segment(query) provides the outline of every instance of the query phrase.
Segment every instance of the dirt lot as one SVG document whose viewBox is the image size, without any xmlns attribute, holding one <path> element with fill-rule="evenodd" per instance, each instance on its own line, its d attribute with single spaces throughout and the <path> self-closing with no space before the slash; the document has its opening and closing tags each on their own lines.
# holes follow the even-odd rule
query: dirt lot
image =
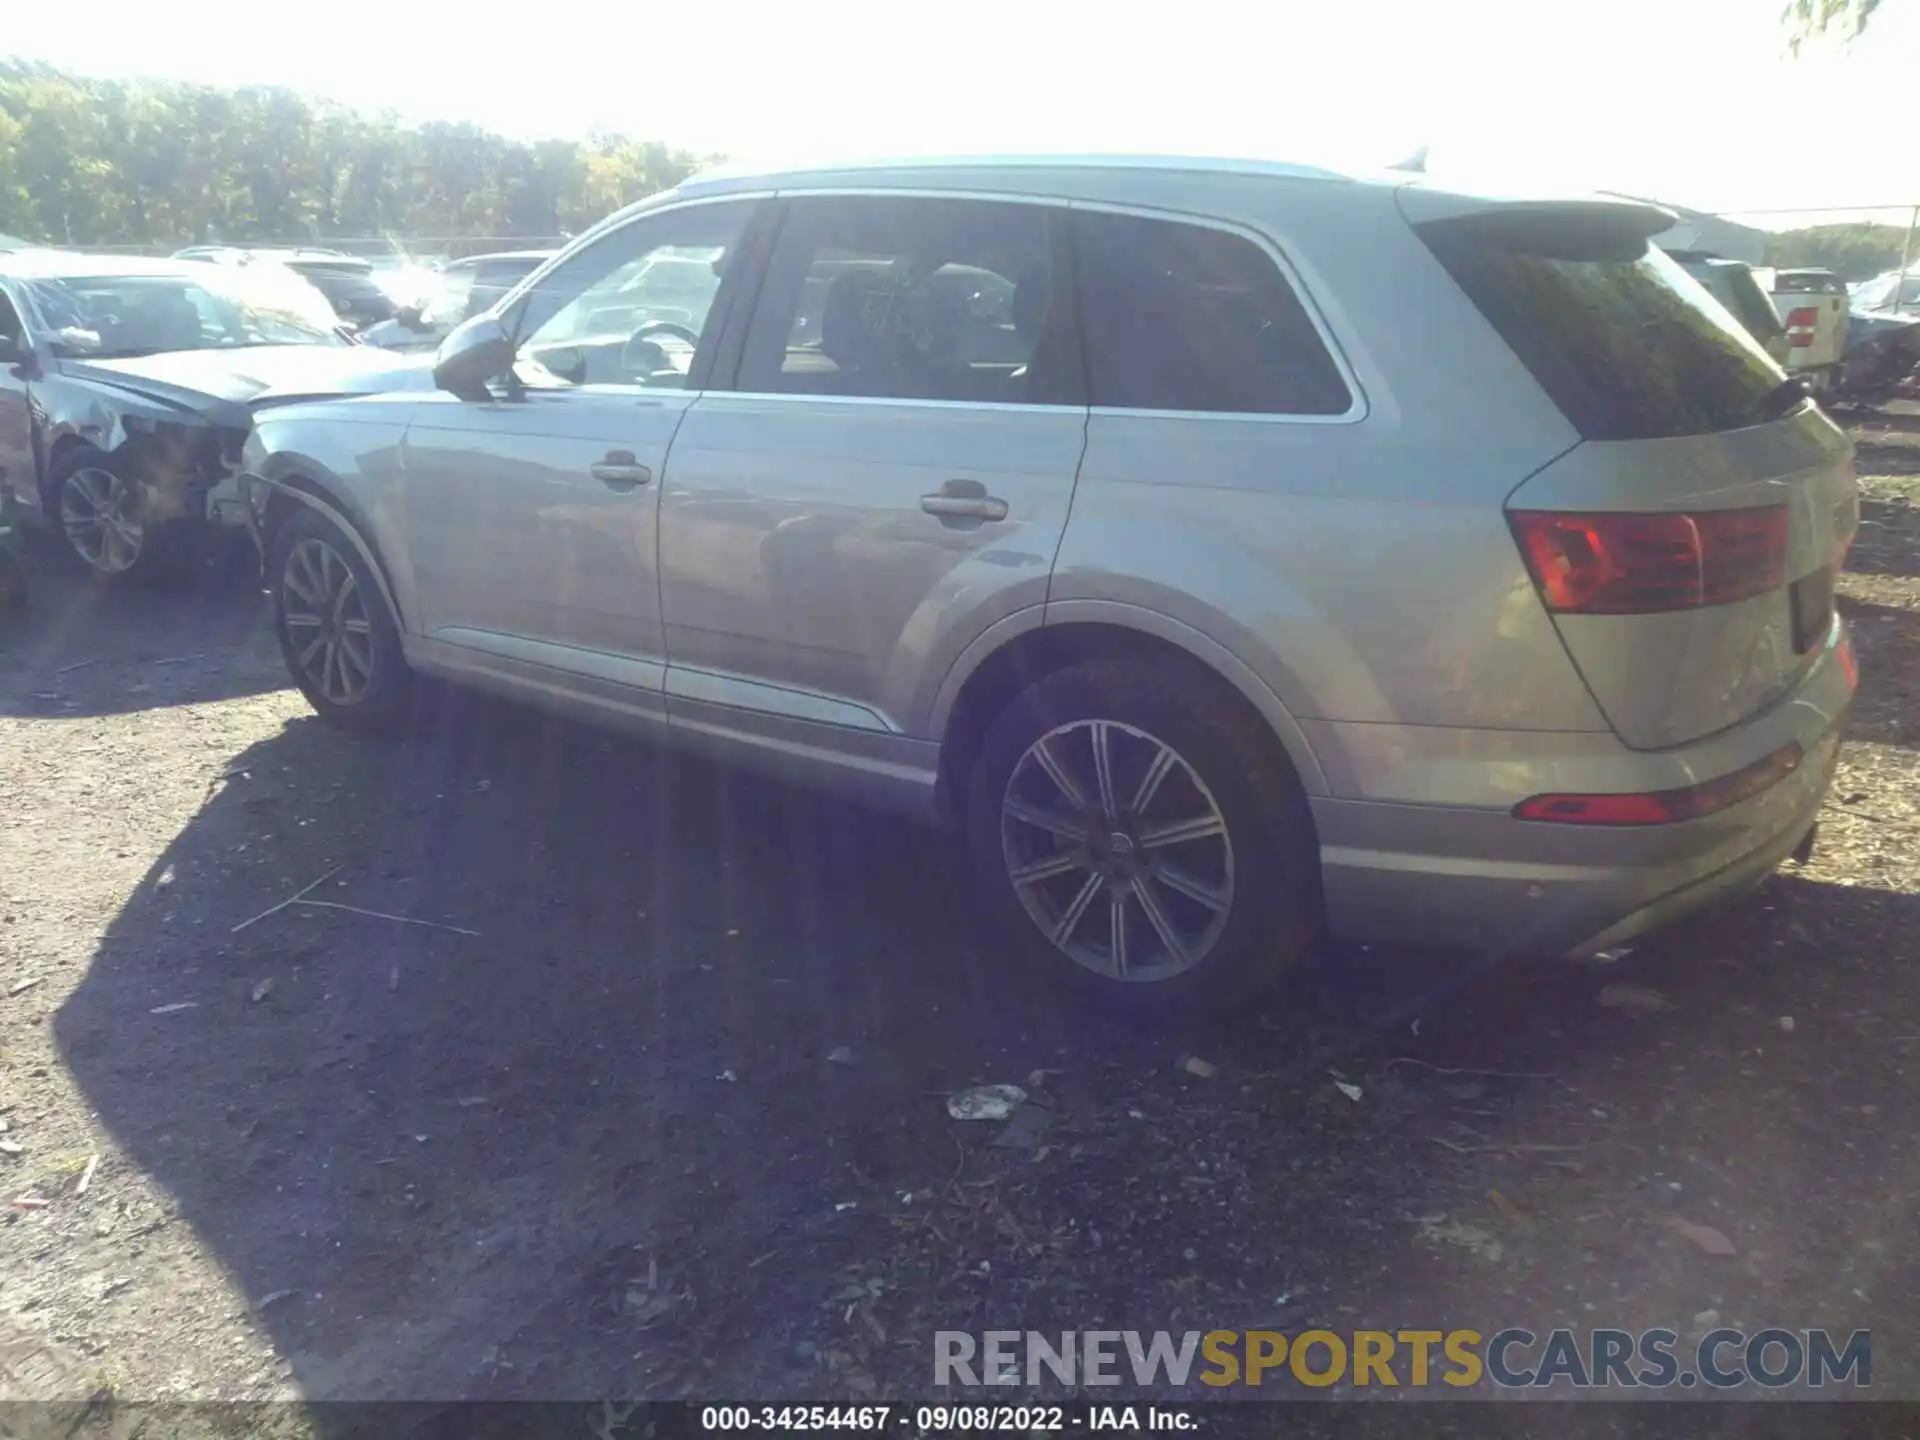
<svg viewBox="0 0 1920 1440">
<path fill-rule="evenodd" d="M 107 1385 L 118 1398 L 724 1396 L 780 1399 L 926 1395 L 934 1330 L 1359 1326 L 1871 1327 L 1877 1393 L 1920 1398 L 1920 1141 L 1912 1121 L 1920 1021 L 1920 414 L 1861 429 L 1866 517 L 1844 586 L 1864 687 L 1812 863 L 1608 966 L 1503 965 L 1417 952 L 1341 952 L 1267 1011 L 1224 1027 L 1154 1037 L 1087 1018 L 994 961 L 938 837 L 523 712 L 443 695 L 435 723 L 407 743 L 360 742 L 323 729 L 285 680 L 243 566 L 165 598 L 102 597 L 42 562 L 34 612 L 0 636 L 0 1190 L 45 1206 L 0 1209 L 0 1347 L 71 1395 Z M 989 1080 L 1028 1085 L 1040 1109 L 1028 1135 L 948 1119 L 944 1094 Z M 325 875 L 311 897 L 430 925 L 298 905 L 235 927 Z M 1673 1222 L 1719 1231 L 1735 1253 L 1708 1254 Z"/>
</svg>

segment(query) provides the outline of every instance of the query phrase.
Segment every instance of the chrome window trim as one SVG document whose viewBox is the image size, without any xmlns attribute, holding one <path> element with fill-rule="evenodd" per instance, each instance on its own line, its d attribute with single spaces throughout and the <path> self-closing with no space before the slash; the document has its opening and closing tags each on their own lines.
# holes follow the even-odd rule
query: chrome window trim
<svg viewBox="0 0 1920 1440">
<path fill-rule="evenodd" d="M 1352 425 L 1367 419 L 1371 406 L 1357 375 L 1328 327 L 1314 295 L 1278 244 L 1264 233 L 1242 223 L 1217 217 L 1144 205 L 1078 200 L 1062 196 L 977 189 L 833 185 L 815 188 L 802 183 L 770 192 L 773 198 L 895 198 L 964 199 L 1045 206 L 1131 216 L 1199 226 L 1234 235 L 1255 244 L 1277 268 L 1301 305 L 1352 397 L 1347 411 L 1332 415 L 1229 411 L 1140 409 L 1124 407 L 1042 405 L 954 400 L 918 400 L 904 397 L 824 396 L 727 390 L 710 386 L 700 394 L 715 397 L 726 395 L 761 401 L 952 407 L 986 410 L 1055 411 L 1100 416 L 1310 425 Z M 710 198 L 737 198 L 734 191 Z"/>
<path fill-rule="evenodd" d="M 907 407 L 917 409 L 930 408 L 1031 413 L 1058 413 L 1085 417 L 1090 409 L 1085 405 L 1025 404 L 1019 402 L 919 399 L 909 397 L 808 395 L 782 392 L 751 392 L 710 388 L 696 393 L 706 400 L 734 399 L 758 402 L 797 402 L 812 404 Z"/>
</svg>

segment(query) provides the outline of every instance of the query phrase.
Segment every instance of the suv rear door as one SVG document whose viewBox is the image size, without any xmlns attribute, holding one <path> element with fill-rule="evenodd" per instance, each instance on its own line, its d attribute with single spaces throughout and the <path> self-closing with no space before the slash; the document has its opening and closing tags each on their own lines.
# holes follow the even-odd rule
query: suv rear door
<svg viewBox="0 0 1920 1440">
<path fill-rule="evenodd" d="M 1660 227 L 1658 212 L 1613 204 L 1447 206 L 1417 192 L 1402 191 L 1401 208 L 1441 262 L 1581 435 L 1582 443 L 1520 485 L 1508 501 L 1509 519 L 1566 648 L 1616 732 L 1635 749 L 1677 745 L 1737 723 L 1779 699 L 1838 635 L 1831 606 L 1834 573 L 1857 518 L 1851 447 L 1837 427 L 1799 393 L 1738 323 L 1645 237 Z"/>
</svg>

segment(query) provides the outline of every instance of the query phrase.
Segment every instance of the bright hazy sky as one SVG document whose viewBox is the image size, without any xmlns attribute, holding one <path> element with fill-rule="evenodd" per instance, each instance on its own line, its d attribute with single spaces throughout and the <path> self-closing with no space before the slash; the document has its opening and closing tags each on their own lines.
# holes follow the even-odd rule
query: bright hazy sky
<svg viewBox="0 0 1920 1440">
<path fill-rule="evenodd" d="M 22 2 L 9 7 L 0 46 L 88 73 L 157 75 L 226 85 L 273 84 L 414 118 L 466 119 L 517 136 L 578 136 L 598 127 L 747 158 L 854 153 L 1123 150 L 1285 158 L 1374 167 L 1429 145 L 1431 172 L 1573 188 L 1610 188 L 1712 210 L 1920 203 L 1920 148 L 1912 139 L 1913 95 L 1920 90 L 1920 0 L 1886 0 L 1871 32 L 1846 53 L 1828 45 L 1795 61 L 1786 56 L 1774 0 L 1187 0 L 1141 8 L 1041 0 L 949 0 L 939 5 L 699 0 L 559 0 L 551 5 L 322 0 L 283 12 L 267 0 L 197 0 L 187 7 L 109 0 L 78 6 Z"/>
</svg>

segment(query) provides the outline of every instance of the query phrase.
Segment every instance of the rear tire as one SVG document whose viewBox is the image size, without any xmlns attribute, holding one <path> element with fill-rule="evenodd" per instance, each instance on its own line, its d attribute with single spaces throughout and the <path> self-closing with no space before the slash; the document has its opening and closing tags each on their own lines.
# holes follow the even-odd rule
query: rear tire
<svg viewBox="0 0 1920 1440">
<path fill-rule="evenodd" d="M 404 657 L 397 621 L 387 604 L 378 579 L 350 537 L 320 513 L 304 506 L 276 532 L 267 567 L 274 627 L 290 674 L 317 714 L 343 729 L 367 733 L 394 733 L 404 728 L 411 713 L 413 674 Z"/>
<path fill-rule="evenodd" d="M 988 727 L 968 781 L 966 838 L 978 882 L 1016 956 L 1106 1004 L 1138 1015 L 1163 1016 L 1225 1008 L 1269 986 L 1311 947 L 1318 915 L 1317 844 L 1303 791 L 1264 725 L 1231 694 L 1173 665 L 1095 660 L 1049 675 L 1018 695 Z"/>
</svg>

